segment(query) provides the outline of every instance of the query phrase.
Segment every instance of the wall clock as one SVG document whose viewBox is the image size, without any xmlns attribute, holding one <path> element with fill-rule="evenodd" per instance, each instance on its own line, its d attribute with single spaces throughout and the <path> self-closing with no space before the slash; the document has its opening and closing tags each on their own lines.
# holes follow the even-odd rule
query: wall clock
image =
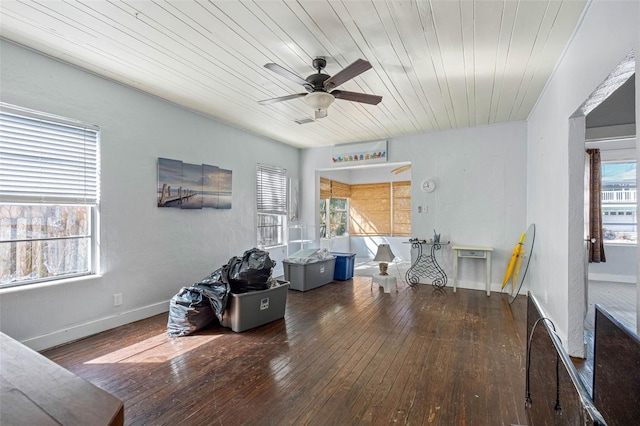
<svg viewBox="0 0 640 426">
<path fill-rule="evenodd" d="M 422 191 L 430 193 L 431 192 L 433 192 L 436 188 L 436 184 L 434 180 L 432 179 L 426 179 L 421 183 L 421 187 Z"/>
</svg>

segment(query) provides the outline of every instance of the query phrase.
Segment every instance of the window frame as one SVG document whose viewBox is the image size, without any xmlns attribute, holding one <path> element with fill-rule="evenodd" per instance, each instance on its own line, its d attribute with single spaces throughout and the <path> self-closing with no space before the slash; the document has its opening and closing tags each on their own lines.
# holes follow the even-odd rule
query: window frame
<svg viewBox="0 0 640 426">
<path fill-rule="evenodd" d="M 10 266 L 3 271 L 0 280 L 0 289 L 33 285 L 38 283 L 59 281 L 84 276 L 100 274 L 99 231 L 100 191 L 100 127 L 83 122 L 27 109 L 0 102 L 0 119 L 3 124 L 0 149 L 6 161 L 0 161 L 0 174 L 8 184 L 0 193 L 0 208 L 5 226 L 0 237 L 0 245 L 9 244 L 1 252 Z M 65 235 L 66 230 L 61 231 L 56 229 L 57 222 L 68 215 L 78 219 L 69 226 L 83 230 L 81 234 Z M 71 266 L 72 271 L 60 272 L 52 264 L 66 263 L 70 258 L 74 259 Z M 28 273 L 17 276 L 19 265 L 25 261 L 28 265 Z M 74 208 L 78 208 L 79 216 L 74 216 Z M 81 240 L 87 240 L 86 247 L 82 245 Z M 79 258 L 79 247 L 84 252 Z"/>
<path fill-rule="evenodd" d="M 320 238 L 329 239 L 349 236 L 349 198 L 337 197 L 330 197 L 325 199 L 321 199 L 320 212 L 320 217 L 324 217 L 325 222 L 323 226 L 321 219 L 320 223 Z M 336 212 L 344 212 L 345 222 L 338 222 L 344 225 L 345 233 L 338 235 L 332 235 L 332 229 L 334 224 L 331 220 L 332 214 Z M 345 200 L 345 209 L 336 209 L 332 204 L 332 200 Z M 322 208 L 323 201 L 325 205 L 325 209 Z M 321 228 L 325 228 L 323 233 Z"/>
</svg>

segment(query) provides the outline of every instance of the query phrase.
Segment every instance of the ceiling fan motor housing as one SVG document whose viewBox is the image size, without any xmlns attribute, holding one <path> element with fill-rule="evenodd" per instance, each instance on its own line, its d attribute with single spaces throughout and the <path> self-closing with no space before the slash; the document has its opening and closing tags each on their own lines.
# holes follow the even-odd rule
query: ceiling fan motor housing
<svg viewBox="0 0 640 426">
<path fill-rule="evenodd" d="M 307 76 L 306 80 L 311 86 L 313 92 L 321 91 L 326 92 L 324 85 L 324 81 L 332 77 L 327 74 L 317 73 Z"/>
</svg>

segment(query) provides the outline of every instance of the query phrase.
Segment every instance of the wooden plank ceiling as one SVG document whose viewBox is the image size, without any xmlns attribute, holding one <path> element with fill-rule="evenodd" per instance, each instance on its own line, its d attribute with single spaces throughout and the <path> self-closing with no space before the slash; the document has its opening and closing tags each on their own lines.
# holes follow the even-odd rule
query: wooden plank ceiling
<svg viewBox="0 0 640 426">
<path fill-rule="evenodd" d="M 1 0 L 0 5 L 0 36 L 80 67 L 272 139 L 300 147 L 315 147 L 526 119 L 580 19 L 587 0 L 517 1 L 396 1 L 324 0 L 211 1 Z M 342 85 L 338 89 L 383 96 L 382 102 L 376 106 L 337 99 L 329 109 L 327 117 L 303 125 L 293 120 L 313 117 L 313 110 L 300 98 L 268 105 L 259 105 L 257 101 L 306 91 L 301 86 L 262 67 L 272 61 L 304 78 L 315 72 L 311 62 L 316 56 L 327 59 L 326 73 L 333 75 L 360 57 L 369 61 L 374 67 Z"/>
</svg>

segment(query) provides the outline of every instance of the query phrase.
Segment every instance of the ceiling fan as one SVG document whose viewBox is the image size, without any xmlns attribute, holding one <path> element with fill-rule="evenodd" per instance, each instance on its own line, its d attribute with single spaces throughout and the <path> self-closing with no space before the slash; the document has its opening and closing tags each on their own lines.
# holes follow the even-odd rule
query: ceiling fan
<svg viewBox="0 0 640 426">
<path fill-rule="evenodd" d="M 332 76 L 320 72 L 326 67 L 326 60 L 322 58 L 315 58 L 311 64 L 318 72 L 310 75 L 305 79 L 275 63 L 266 63 L 264 67 L 296 83 L 300 84 L 306 89 L 308 93 L 300 93 L 259 101 L 258 104 L 265 105 L 303 97 L 305 102 L 315 109 L 315 119 L 327 117 L 327 109 L 336 99 L 340 99 L 368 104 L 376 105 L 382 100 L 381 96 L 333 89 L 373 67 L 367 60 L 359 59 Z"/>
</svg>

